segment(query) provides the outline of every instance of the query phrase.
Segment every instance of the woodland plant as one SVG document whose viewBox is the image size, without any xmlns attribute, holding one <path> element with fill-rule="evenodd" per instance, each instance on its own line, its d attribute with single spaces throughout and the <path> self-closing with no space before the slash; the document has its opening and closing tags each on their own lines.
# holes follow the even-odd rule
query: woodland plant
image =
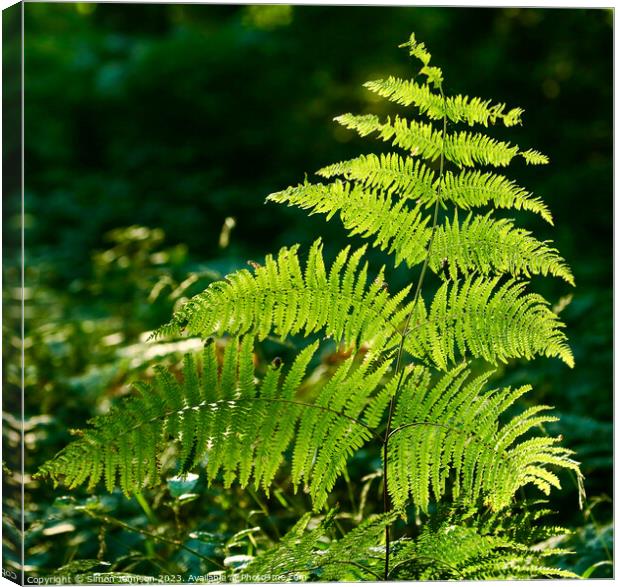
<svg viewBox="0 0 620 587">
<path fill-rule="evenodd" d="M 516 359 L 554 356 L 573 368 L 573 357 L 560 320 L 542 296 L 529 290 L 530 277 L 551 275 L 574 285 L 572 272 L 555 248 L 500 215 L 503 210 L 525 210 L 553 223 L 545 202 L 495 170 L 517 161 L 533 166 L 549 163 L 545 155 L 489 136 L 471 127 L 520 124 L 523 110 L 485 99 L 444 95 L 442 70 L 432 64 L 429 50 L 412 35 L 404 46 L 420 68 L 412 81 L 390 77 L 365 83 L 366 89 L 413 111 L 415 118 L 344 114 L 335 121 L 363 136 L 372 135 L 397 149 L 380 155 L 367 154 L 320 169 L 321 182 L 305 182 L 269 196 L 267 200 L 338 218 L 350 234 L 369 240 L 361 249 L 344 248 L 327 267 L 319 239 L 304 253 L 296 244 L 215 282 L 182 306 L 155 337 L 199 336 L 206 340 L 201 358 L 187 353 L 181 375 L 159 365 L 152 383 L 136 382 L 136 394 L 98 418 L 38 473 L 73 489 L 85 483 L 92 492 L 102 480 L 109 492 L 119 486 L 128 497 L 156 484 L 172 462 L 177 475 L 202 470 L 208 481 L 269 491 L 279 470 L 288 463 L 292 484 L 308 493 L 313 507 L 276 546 L 230 572 L 238 580 L 256 577 L 278 580 L 521 578 L 575 576 L 547 561 L 561 551 L 543 546 L 547 540 L 566 531 L 543 523 L 544 501 L 523 498 L 527 485 L 546 495 L 560 486 L 558 471 L 567 470 L 583 485 L 579 467 L 557 437 L 546 436 L 543 425 L 556 420 L 546 405 L 533 405 L 519 412 L 517 401 L 532 390 L 527 384 L 516 388 L 493 386 L 493 366 Z M 373 443 L 382 452 L 383 514 L 368 517 L 350 532 L 338 535 L 334 528 L 336 512 L 329 504 L 330 493 L 357 451 Z M 256 366 L 255 351 L 260 341 L 272 336 L 307 340 L 289 366 L 275 360 L 265 371 Z M 371 276 L 366 247 L 375 247 L 415 272 L 412 284 L 390 293 L 382 270 Z M 308 384 L 310 364 L 328 344 L 336 344 L 344 358 L 329 378 L 314 387 Z M 226 337 L 223 353 L 213 337 Z"/>
</svg>

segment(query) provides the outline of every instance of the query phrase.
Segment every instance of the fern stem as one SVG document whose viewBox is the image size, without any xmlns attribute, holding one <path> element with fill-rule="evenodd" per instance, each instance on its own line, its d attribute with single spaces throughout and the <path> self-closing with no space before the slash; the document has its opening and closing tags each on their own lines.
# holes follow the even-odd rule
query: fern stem
<svg viewBox="0 0 620 587">
<path fill-rule="evenodd" d="M 135 496 L 138 503 L 144 512 L 150 524 L 156 525 L 157 521 L 155 516 L 150 506 L 147 501 L 144 497 L 141 492 L 136 492 Z M 147 553 L 150 557 L 156 557 L 155 546 L 153 540 L 148 537 L 145 541 L 145 545 Z"/>
<path fill-rule="evenodd" d="M 439 88 L 444 105 L 443 124 L 441 139 L 440 166 L 437 193 L 435 201 L 431 233 L 425 257 L 415 290 L 413 303 L 402 330 L 400 342 L 397 354 L 395 372 L 399 378 L 395 391 L 390 401 L 385 435 L 383 441 L 383 465 L 384 487 L 384 513 L 388 513 L 392 508 L 388 487 L 388 448 L 391 435 L 391 426 L 397 398 L 402 386 L 404 375 L 404 370 L 402 360 L 410 323 L 420 297 L 423 284 L 430 258 L 438 221 L 442 182 L 444 173 L 444 146 L 447 128 L 447 118 L 445 104 L 445 96 L 441 84 Z M 390 533 L 391 525 L 387 524 L 385 530 L 385 563 L 383 580 L 387 581 L 389 576 L 390 548 L 391 537 Z"/>
<path fill-rule="evenodd" d="M 250 495 L 254 500 L 260 508 L 266 519 L 270 524 L 273 529 L 278 541 L 280 540 L 282 536 L 277 527 L 277 526 L 270 515 L 267 507 L 262 501 L 255 491 L 252 488 L 250 484 L 246 489 Z M 245 520 L 249 525 L 249 517 Z"/>
<path fill-rule="evenodd" d="M 364 427 L 370 433 L 378 440 L 383 442 L 381 436 L 371 427 L 362 421 L 344 413 L 330 408 L 326 406 L 281 398 L 243 397 L 245 398 L 227 399 L 218 400 L 214 402 L 203 401 L 198 404 L 192 405 L 188 405 L 182 408 L 167 411 L 159 414 L 147 420 L 141 421 L 133 426 L 126 429 L 119 437 L 127 434 L 147 424 L 150 424 L 158 420 L 167 419 L 173 415 L 192 410 L 197 409 L 207 408 L 214 404 L 221 403 L 226 404 L 249 401 L 260 401 L 270 403 L 286 403 L 311 408 L 315 408 L 327 412 L 332 413 L 349 420 L 360 426 Z"/>
<path fill-rule="evenodd" d="M 601 545 L 609 561 L 613 561 L 613 557 L 605 541 L 602 537 L 601 526 L 593 514 L 593 509 L 597 503 L 593 503 L 589 506 L 586 499 L 586 508 L 583 515 L 584 522 L 587 523 L 589 517 L 596 532 L 596 539 Z M 574 475 L 569 475 L 575 485 L 578 492 L 582 490 L 578 481 Z"/>
<path fill-rule="evenodd" d="M 130 531 L 137 533 L 160 542 L 172 545 L 187 551 L 187 552 L 216 566 L 223 570 L 226 568 L 223 565 L 216 561 L 187 546 L 181 541 L 167 538 L 163 536 L 149 532 L 112 517 L 95 513 L 86 509 L 85 513 L 91 517 L 105 523 L 118 526 Z"/>
<path fill-rule="evenodd" d="M 154 524 L 158 523 L 150 506 L 144 497 L 141 492 L 135 492 L 135 496 L 138 503 L 141 507 L 150 523 Z"/>
</svg>

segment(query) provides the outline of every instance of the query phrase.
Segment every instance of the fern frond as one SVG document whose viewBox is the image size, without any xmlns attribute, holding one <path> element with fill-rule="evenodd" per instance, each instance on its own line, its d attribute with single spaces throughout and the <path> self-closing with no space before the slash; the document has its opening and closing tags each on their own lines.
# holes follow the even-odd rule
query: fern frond
<svg viewBox="0 0 620 587">
<path fill-rule="evenodd" d="M 396 547 L 395 563 L 389 576 L 396 579 L 410 577 L 413 570 L 417 577 L 425 576 L 430 579 L 467 579 L 471 580 L 494 579 L 577 578 L 575 574 L 551 566 L 549 558 L 561 554 L 567 554 L 565 550 L 547 547 L 541 539 L 557 538 L 567 533 L 566 529 L 540 522 L 550 511 L 536 508 L 539 502 L 525 501 L 519 504 L 496 511 L 486 510 L 481 512 L 477 505 L 467 507 L 461 502 L 440 505 L 428 519 L 420 536 L 416 541 L 402 540 Z"/>
<path fill-rule="evenodd" d="M 135 384 L 136 393 L 105 415 L 93 418 L 72 443 L 41 467 L 37 475 L 72 488 L 84 485 L 92 492 L 101 482 L 109 492 L 119 487 L 126 496 L 157 485 L 169 470 L 180 476 L 199 468 L 208 484 L 251 486 L 268 492 L 286 462 L 290 464 L 291 485 L 309 496 L 315 513 L 325 507 L 339 478 L 346 476 L 349 460 L 371 440 L 376 440 L 383 456 L 384 515 L 370 517 L 346 534 L 336 522 L 335 510 L 322 517 L 308 514 L 274 547 L 224 575 L 235 582 L 315 580 L 329 581 L 470 579 L 575 577 L 547 563 L 550 556 L 566 552 L 543 543 L 564 530 L 538 523 L 545 512 L 514 503 L 526 485 L 545 495 L 560 487 L 560 471 L 575 476 L 582 500 L 583 478 L 573 452 L 560 446 L 560 437 L 548 436 L 544 428 L 557 420 L 543 404 L 516 410 L 515 405 L 531 386 L 489 388 L 490 372 L 474 376 L 467 362 L 471 357 L 495 364 L 519 358 L 558 357 L 572 368 L 574 361 L 560 320 L 543 297 L 527 291 L 526 277 L 552 274 L 574 285 L 573 273 L 555 248 L 508 220 L 469 212 L 481 206 L 532 211 L 553 224 L 545 203 L 503 175 L 464 168 L 507 166 L 518 156 L 528 165 L 548 164 L 547 155 L 471 130 L 447 132 L 449 122 L 488 127 L 499 122 L 508 127 L 521 123 L 522 109 L 476 97 L 443 95 L 443 70 L 431 64 L 430 51 L 412 35 L 403 46 L 422 64 L 413 81 L 393 77 L 366 82 L 366 88 L 391 102 L 416 107 L 425 120 L 345 114 L 334 119 L 363 137 L 372 134 L 406 153 L 369 154 L 324 167 L 318 173 L 330 183 L 304 183 L 270 195 L 269 200 L 340 219 L 346 229 L 410 267 L 423 263 L 411 301 L 411 285 L 391 296 L 382 270 L 371 280 L 365 249 L 342 249 L 328 268 L 318 239 L 302 265 L 297 244 L 214 283 L 183 306 L 154 336 L 228 336 L 223 353 L 209 337 L 200 360 L 188 353 L 181 369 L 155 366 L 152 382 Z M 349 351 L 328 368 L 325 363 L 308 375 L 320 344 L 315 341 L 299 351 L 289 368 L 276 361 L 266 368 L 256 367 L 255 342 L 271 337 L 328 337 Z M 392 541 L 389 525 L 416 513 L 415 537 Z M 428 304 L 427 268 L 444 279 Z M 468 211 L 462 220 L 456 208 Z M 363 512 L 368 483 L 359 510 Z M 446 213 L 454 205 L 453 221 Z M 445 171 L 450 163 L 460 170 Z"/>
<path fill-rule="evenodd" d="M 445 516 L 441 507 L 439 516 L 433 516 L 416 539 L 402 538 L 392 543 L 393 556 L 389 578 L 396 580 L 496 579 L 500 578 L 521 579 L 550 577 L 565 578 L 577 578 L 574 574 L 548 565 L 547 559 L 557 553 L 556 549 L 542 548 L 517 539 L 501 528 L 486 528 L 476 519 L 470 519 L 457 512 Z M 332 509 L 323 519 L 313 519 L 308 513 L 272 548 L 258 555 L 232 577 L 233 582 L 255 581 L 258 576 L 265 582 L 311 581 L 357 581 L 382 579 L 383 553 L 383 538 L 385 526 L 394 522 L 394 514 L 370 516 L 357 527 L 340 538 L 335 538 L 335 513 Z M 501 515 L 504 520 L 510 515 L 510 511 L 502 511 Z"/>
<path fill-rule="evenodd" d="M 326 215 L 328 220 L 337 212 L 348 234 L 372 239 L 371 245 L 395 256 L 395 267 L 404 262 L 411 268 L 424 260 L 431 232 L 428 226 L 429 217 L 421 215 L 421 203 L 413 208 L 406 207 L 404 199 L 395 200 L 381 189 L 369 188 L 336 180 L 330 184 L 311 184 L 307 182 L 270 195 L 267 200 L 295 206 Z M 467 275 L 475 271 L 483 275 L 507 273 L 514 276 L 555 275 L 574 285 L 574 279 L 570 270 L 556 250 L 532 237 L 530 232 L 516 228 L 509 219 L 493 220 L 488 213 L 485 217 L 469 215 L 461 224 L 456 217 L 452 225 L 449 220 L 437 230 L 431 251 L 429 267 L 436 273 L 442 273 L 447 265 L 449 277 L 456 280 L 460 273 Z"/>
<path fill-rule="evenodd" d="M 390 362 L 385 362 L 372 371 L 367 361 L 357 368 L 353 368 L 353 359 L 349 359 L 341 366 L 323 387 L 313 405 L 314 409 L 307 409 L 300 419 L 292 454 L 292 483 L 297 486 L 305 481 L 316 509 L 322 507 L 337 478 L 343 473 L 350 458 L 371 436 L 368 425 L 360 425 L 364 420 L 364 412 L 371 405 L 371 397 L 390 367 Z M 380 412 L 384 412 L 390 397 L 382 393 L 377 399 L 381 402 Z M 377 401 L 372 404 L 373 411 L 377 409 Z"/>
<path fill-rule="evenodd" d="M 410 157 L 402 157 L 394 152 L 380 155 L 369 154 L 328 166 L 321 169 L 317 172 L 321 177 L 330 178 L 337 176 L 343 176 L 349 180 L 358 180 L 368 187 L 380 188 L 395 194 L 404 199 L 418 199 L 429 207 L 437 197 L 435 173 L 421 162 Z"/>
<path fill-rule="evenodd" d="M 345 469 L 349 457 L 374 435 L 373 429 L 391 398 L 387 393 L 375 393 L 391 365 L 388 361 L 371 368 L 371 360 L 355 366 L 353 357 L 343 363 L 311 403 L 298 400 L 295 394 L 318 345 L 314 343 L 301 351 L 284 378 L 279 367 L 271 366 L 260 386 L 255 379 L 251 336 L 228 343 L 220 369 L 214 344 L 205 347 L 202 373 L 198 372 L 192 355 L 186 355 L 183 382 L 179 383 L 169 371 L 160 366 L 152 386 L 140 386 L 140 393 L 109 414 L 92 419 L 90 428 L 38 472 L 40 476 L 46 475 L 72 488 L 87 482 L 92 490 L 104 474 L 108 491 L 112 491 L 118 482 L 126 496 L 156 482 L 163 455 L 173 440 L 178 444 L 177 457 L 182 472 L 201 466 L 206 455 L 206 476 L 212 482 L 221 472 L 226 487 L 237 479 L 242 487 L 253 481 L 254 485 L 267 491 L 285 459 L 284 452 L 292 446 L 293 453 L 292 475 L 294 484 L 305 482 L 317 510 L 323 506 L 336 480 Z"/>
<path fill-rule="evenodd" d="M 449 201 L 458 207 L 466 210 L 491 203 L 497 208 L 510 208 L 526 210 L 538 214 L 549 223 L 554 224 L 550 211 L 541 199 L 533 196 L 514 182 L 501 175 L 473 170 L 466 170 L 456 175 L 448 170 L 440 182 L 435 176 L 434 172 L 420 161 L 409 157 L 402 157 L 394 152 L 380 155 L 368 154 L 319 169 L 318 174 L 324 177 L 342 176 L 349 180 L 358 180 L 366 186 L 381 188 L 403 199 L 416 199 L 427 207 L 433 205 L 438 193 L 443 201 Z"/>
<path fill-rule="evenodd" d="M 409 55 L 415 57 L 421 61 L 424 66 L 428 65 L 431 59 L 431 55 L 427 48 L 426 49 L 425 43 L 417 41 L 414 33 L 411 33 L 409 38 L 406 42 L 399 45 L 399 48 L 407 48 L 409 52 Z"/>
<path fill-rule="evenodd" d="M 346 113 L 333 119 L 347 129 L 354 130 L 363 137 L 376 132 L 382 141 L 391 141 L 392 146 L 397 146 L 409 151 L 413 154 L 432 161 L 438 159 L 442 148 L 442 134 L 434 128 L 432 124 L 423 123 L 415 121 L 410 122 L 404 118 L 396 116 L 393 121 L 388 117 L 387 122 L 382 123 L 376 115 L 355 115 Z"/>
<path fill-rule="evenodd" d="M 367 283 L 368 267 L 366 262 L 360 266 L 365 247 L 350 253 L 350 246 L 341 251 L 327 273 L 323 260 L 321 240 L 317 240 L 311 247 L 304 272 L 298 257 L 298 246 L 281 249 L 276 260 L 269 254 L 265 260 L 265 265 L 256 268 L 254 274 L 247 270 L 236 271 L 223 281 L 213 283 L 203 292 L 193 298 L 175 314 L 171 322 L 156 332 L 156 335 L 179 335 L 183 329 L 186 333 L 205 337 L 225 333 L 233 335 L 252 333 L 263 339 L 273 332 L 281 337 L 302 332 L 305 336 L 320 331 L 349 347 L 364 341 L 377 349 L 383 348 L 406 315 L 409 305 L 400 306 L 409 291 L 409 286 L 391 297 L 384 288 L 382 271 L 372 283 Z"/>
<path fill-rule="evenodd" d="M 268 200 L 280 203 L 285 203 L 309 210 L 311 214 L 318 213 L 327 214 L 327 221 L 338 212 L 345 229 L 349 230 L 349 235 L 359 235 L 365 238 L 373 238 L 372 245 L 395 256 L 396 266 L 404 261 L 411 266 L 423 261 L 426 254 L 426 248 L 432 230 L 428 227 L 429 217 L 421 215 L 421 207 L 407 208 L 404 199 L 394 201 L 389 194 L 379 189 L 369 188 L 337 180 L 329 184 L 315 184 L 305 183 L 268 196 Z"/>
<path fill-rule="evenodd" d="M 562 535 L 570 534 L 570 530 L 560 526 L 542 522 L 544 518 L 556 513 L 546 508 L 546 500 L 538 500 L 531 499 L 518 502 L 505 509 L 496 511 L 486 510 L 482 515 L 474 508 L 468 512 L 461 512 L 461 504 L 458 504 L 452 515 L 458 514 L 464 521 L 476 527 L 481 533 L 506 536 L 511 540 L 530 546 L 538 547 L 552 538 Z M 559 553 L 562 549 L 552 549 L 546 548 L 544 552 Z"/>
<path fill-rule="evenodd" d="M 522 395 L 530 390 L 530 386 L 484 390 L 490 373 L 469 380 L 470 374 L 463 363 L 444 375 L 434 386 L 429 385 L 429 375 L 426 369 L 418 367 L 405 383 L 398 398 L 394 415 L 394 428 L 390 434 L 388 457 L 388 489 L 395 507 L 402 510 L 410 497 L 416 506 L 426 512 L 432 495 L 437 502 L 446 494 L 447 479 L 452 479 L 451 495 L 474 504 L 481 498 L 495 511 L 507 506 L 521 487 L 532 483 L 547 495 L 552 487 L 560 488 L 558 478 L 549 470 L 550 466 L 568 469 L 580 476 L 578 466 L 570 457 L 571 451 L 557 446 L 559 438 L 533 437 L 517 443 L 519 438 L 544 423 L 556 420 L 544 412 L 550 408 L 541 406 L 527 410 L 503 426 L 499 423 L 500 416 Z"/>
<path fill-rule="evenodd" d="M 527 164 L 534 165 L 541 165 L 549 163 L 549 158 L 545 155 L 533 149 L 529 149 L 526 151 L 520 152 L 520 154 L 525 160 Z"/>
<path fill-rule="evenodd" d="M 503 141 L 499 141 L 481 133 L 473 133 L 465 131 L 446 136 L 445 147 L 445 157 L 459 166 L 472 167 L 476 165 L 508 166 L 515 155 L 519 153 L 519 147 Z"/>
<path fill-rule="evenodd" d="M 261 582 L 284 582 L 308 580 L 319 567 L 317 550 L 321 547 L 328 529 L 333 525 L 334 512 L 329 512 L 324 520 L 320 520 L 310 531 L 308 526 L 312 519 L 311 513 L 306 513 L 287 534 L 283 536 L 276 546 L 262 553 L 237 572 L 233 582 L 256 582 L 258 576 Z"/>
<path fill-rule="evenodd" d="M 381 123 L 376 115 L 359 115 L 345 114 L 335 118 L 337 122 L 349 129 L 357 131 L 362 137 L 374 132 L 378 133 L 379 138 L 423 158 L 435 161 L 443 150 L 446 159 L 459 166 L 472 167 L 476 165 L 507 166 L 517 154 L 522 154 L 528 163 L 543 162 L 545 156 L 531 150 L 520 152 L 518 146 L 494 139 L 484 134 L 465 131 L 446 135 L 445 140 L 442 139 L 442 133 L 436 130 L 432 124 L 412 121 L 396 116 L 393 121 L 388 117 L 387 122 Z"/>
<path fill-rule="evenodd" d="M 476 97 L 471 98 L 462 95 L 448 96 L 444 99 L 440 94 L 434 92 L 425 84 L 421 85 L 412 80 L 405 80 L 391 76 L 384 80 L 375 80 L 364 83 L 364 87 L 375 93 L 396 103 L 406 106 L 413 104 L 419 109 L 420 113 L 425 115 L 434 120 L 442 119 L 444 115 L 450 120 L 456 123 L 465 122 L 472 126 L 479 123 L 486 127 L 493 124 L 499 119 L 508 127 L 521 123 L 522 108 L 514 108 L 505 113 L 506 105 L 502 103 L 492 104 L 492 100 L 486 100 Z"/>
<path fill-rule="evenodd" d="M 392 576 L 396 579 L 407 579 L 413 577 L 422 581 L 445 580 L 470 580 L 557 578 L 579 578 L 574 573 L 550 566 L 546 559 L 556 553 L 549 550 L 538 550 L 502 536 L 488 535 L 466 525 L 460 520 L 452 520 L 436 528 L 426 525 L 416 541 L 401 542 L 398 554 L 395 558 Z"/>
<path fill-rule="evenodd" d="M 443 178 L 441 194 L 443 198 L 452 202 L 460 208 L 467 209 L 487 205 L 490 201 L 498 208 L 511 208 L 527 210 L 538 214 L 549 223 L 553 224 L 551 213 L 542 200 L 533 196 L 514 182 L 501 175 L 471 170 L 465 170 L 456 175 L 448 171 Z"/>
<path fill-rule="evenodd" d="M 470 213 L 460 224 L 456 215 L 452 223 L 448 219 L 436 232 L 429 262 L 430 269 L 440 274 L 445 268 L 444 261 L 447 262 L 447 269 L 451 279 L 456 280 L 460 273 L 467 274 L 474 272 L 484 275 L 506 273 L 513 276 L 552 275 L 560 277 L 573 286 L 574 278 L 571 271 L 557 250 L 534 238 L 529 231 L 514 227 L 513 221 L 506 219 L 492 219 L 490 213 L 484 216 L 474 216 Z"/>
<path fill-rule="evenodd" d="M 470 277 L 450 285 L 447 281 L 439 288 L 427 313 L 421 303 L 419 314 L 412 322 L 411 332 L 407 339 L 406 349 L 412 356 L 433 362 L 439 369 L 447 370 L 449 364 L 468 353 L 493 363 L 504 362 L 511 358 L 522 358 L 531 359 L 538 355 L 559 358 L 573 368 L 574 359 L 562 329 L 564 325 L 549 308 L 549 304 L 542 296 L 532 293 L 524 293 L 527 283 L 509 280 L 500 285 L 500 277 L 489 279 L 483 276 Z"/>
</svg>

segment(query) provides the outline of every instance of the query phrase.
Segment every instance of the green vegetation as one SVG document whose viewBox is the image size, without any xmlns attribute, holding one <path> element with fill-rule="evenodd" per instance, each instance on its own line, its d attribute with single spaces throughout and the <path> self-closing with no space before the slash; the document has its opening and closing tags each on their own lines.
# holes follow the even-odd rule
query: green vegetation
<svg viewBox="0 0 620 587">
<path fill-rule="evenodd" d="M 32 96 L 26 123 L 42 125 L 31 154 L 33 169 L 28 225 L 33 260 L 28 272 L 26 448 L 29 477 L 26 546 L 28 572 L 39 576 L 105 573 L 107 581 L 132 575 L 172 582 L 200 576 L 312 580 L 607 576 L 611 574 L 611 442 L 610 135 L 610 30 L 605 11 L 563 11 L 559 20 L 598 39 L 599 58 L 569 51 L 545 58 L 527 40 L 542 30 L 560 47 L 563 28 L 541 10 L 352 9 L 285 7 L 134 7 L 29 5 Z M 327 47 L 307 52 L 313 25 L 330 21 L 325 11 L 373 33 L 339 46 L 333 59 Z M 469 19 L 494 19 L 494 35 L 451 58 L 444 38 L 451 30 L 463 32 Z M 341 126 L 388 141 L 399 152 L 361 151 L 344 127 L 327 138 L 328 118 L 341 107 L 369 113 L 338 117 Z M 387 57 L 405 27 L 415 30 L 442 58 L 433 58 L 412 38 L 407 46 L 422 73 L 410 82 L 411 63 Z M 340 219 L 324 227 L 292 209 L 261 203 L 260 191 L 274 201 Z M 560 89 L 578 102 L 584 92 L 593 106 L 586 113 L 557 108 Z M 62 85 L 70 91 L 55 106 L 61 125 L 44 115 L 44 98 Z M 514 89 L 515 70 L 524 88 L 542 77 L 543 102 Z M 315 167 L 322 181 L 275 191 Z M 245 82 L 244 102 L 230 104 L 231 80 Z M 258 57 L 286 56 L 284 69 L 256 65 Z M 461 97 L 459 91 L 495 95 L 502 88 L 500 102 Z M 519 182 L 488 169 L 512 163 Z M 548 241 L 550 222 L 568 264 Z M 583 205 L 581 184 L 602 194 Z M 49 28 L 72 31 L 50 45 Z M 561 148 L 554 142 L 558 126 L 569 130 Z M 529 145 L 550 153 L 552 166 L 528 169 L 548 159 Z M 581 475 L 580 463 L 588 496 L 579 510 Z M 338 39 L 339 20 L 320 39 Z M 361 95 L 349 93 L 363 79 L 372 78 Z M 152 92 L 167 74 L 166 96 Z M 46 475 L 61 483 L 52 495 Z M 140 26 L 128 13 L 143 10 Z M 262 255 L 285 244 L 276 257 Z M 342 225 L 354 244 L 345 245 Z M 71 177 L 71 160 L 81 172 Z M 18 370 L 6 375 L 16 385 Z"/>
</svg>

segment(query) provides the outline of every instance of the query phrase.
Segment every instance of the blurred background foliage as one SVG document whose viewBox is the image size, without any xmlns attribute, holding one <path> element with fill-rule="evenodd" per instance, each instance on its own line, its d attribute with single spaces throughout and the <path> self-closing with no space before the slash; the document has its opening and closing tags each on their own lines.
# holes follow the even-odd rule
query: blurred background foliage
<svg viewBox="0 0 620 587">
<path fill-rule="evenodd" d="M 136 499 L 56 489 L 30 478 L 35 469 L 72 439 L 69 432 L 129 393 L 131 380 L 148 375 L 155 356 L 173 364 L 184 350 L 200 347 L 201 341 L 147 344 L 148 332 L 168 319 L 175 306 L 222 275 L 294 241 L 307 244 L 322 234 L 329 254 L 346 243 L 341 225 L 263 202 L 265 195 L 300 181 L 323 165 L 379 148 L 379 143 L 359 140 L 330 121 L 346 111 L 384 113 L 388 107 L 360 86 L 367 79 L 412 73 L 406 54 L 395 47 L 413 32 L 428 45 L 445 74 L 447 92 L 483 96 L 525 108 L 524 127 L 492 132 L 549 154 L 553 164 L 544 168 L 515 167 L 509 173 L 546 200 L 554 214 L 556 227 L 548 227 L 534 217 L 519 215 L 520 224 L 554 240 L 575 271 L 576 290 L 550 279 L 538 286 L 562 311 L 578 363 L 573 372 L 555 361 L 513 362 L 499 374 L 507 382 L 531 382 L 536 390 L 530 401 L 555 405 L 562 418 L 551 432 L 561 433 L 583 463 L 588 499 L 585 509 L 578 512 L 575 486 L 569 477 L 551 499 L 557 522 L 576 530 L 563 542 L 576 552 L 558 563 L 594 578 L 612 575 L 612 10 L 202 5 L 165 5 L 29 3 L 25 5 L 25 99 L 26 369 L 26 572 L 37 575 L 85 571 L 185 577 L 236 565 L 280 537 L 309 505 L 304 495 L 291 496 L 285 474 L 270 496 L 204 486 L 202 477 L 183 482 L 173 478 Z M 377 454 L 362 451 L 353 461 L 347 481 L 337 485 L 332 503 L 340 503 L 343 526 L 381 508 Z M 19 386 L 18 291 L 5 286 L 5 385 Z M 19 534 L 9 519 L 18 499 L 9 492 L 5 502 L 5 537 L 9 547 Z M 18 447 L 18 420 L 5 415 L 5 447 Z M 5 232 L 18 229 L 17 200 L 5 200 Z M 18 279 L 18 251 L 12 259 L 5 253 L 5 284 Z M 17 463 L 9 453 L 4 486 L 17 488 Z M 268 342 L 260 359 L 268 361 L 287 350 Z M 394 270 L 388 275 L 395 287 L 411 276 Z M 321 371 L 339 358 L 325 353 Z"/>
</svg>

